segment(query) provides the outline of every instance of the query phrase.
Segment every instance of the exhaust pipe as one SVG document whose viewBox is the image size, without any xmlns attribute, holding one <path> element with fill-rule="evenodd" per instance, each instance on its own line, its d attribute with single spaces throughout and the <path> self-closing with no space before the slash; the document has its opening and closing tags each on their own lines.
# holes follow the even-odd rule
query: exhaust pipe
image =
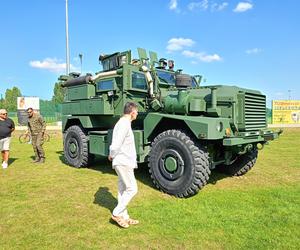
<svg viewBox="0 0 300 250">
<path fill-rule="evenodd" d="M 154 97 L 153 90 L 153 80 L 151 75 L 147 66 L 143 65 L 141 68 L 145 74 L 147 82 L 149 86 L 149 93 L 151 97 Z"/>
</svg>

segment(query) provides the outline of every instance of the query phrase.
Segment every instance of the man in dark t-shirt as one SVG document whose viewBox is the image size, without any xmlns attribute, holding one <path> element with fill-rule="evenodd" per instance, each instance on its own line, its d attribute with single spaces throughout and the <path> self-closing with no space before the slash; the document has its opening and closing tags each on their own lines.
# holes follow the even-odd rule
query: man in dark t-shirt
<svg viewBox="0 0 300 250">
<path fill-rule="evenodd" d="M 15 129 L 14 121 L 7 117 L 7 111 L 4 109 L 0 109 L 0 148 L 2 156 L 2 165 L 3 169 L 6 169 L 8 166 L 9 153 L 9 149 L 11 137 L 11 134 Z"/>
</svg>

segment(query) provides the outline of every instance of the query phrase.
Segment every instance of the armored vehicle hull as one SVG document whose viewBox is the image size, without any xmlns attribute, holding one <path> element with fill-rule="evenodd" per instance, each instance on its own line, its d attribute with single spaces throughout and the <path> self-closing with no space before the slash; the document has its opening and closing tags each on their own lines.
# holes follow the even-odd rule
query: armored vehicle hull
<svg viewBox="0 0 300 250">
<path fill-rule="evenodd" d="M 61 84 L 65 89 L 65 99 L 62 110 L 63 114 L 64 154 L 65 159 L 68 164 L 77 168 L 89 166 L 95 155 L 107 157 L 112 137 L 112 130 L 116 122 L 122 114 L 124 104 L 128 101 L 133 101 L 138 104 L 139 114 L 138 119 L 132 123 L 136 145 L 138 163 L 148 162 L 149 172 L 154 183 L 160 190 L 178 197 L 188 197 L 194 195 L 207 183 L 212 169 L 216 168 L 230 175 L 243 175 L 255 165 L 259 150 L 269 141 L 278 137 L 279 133 L 267 130 L 266 117 L 266 97 L 258 91 L 231 86 L 216 85 L 212 86 L 200 86 L 200 82 L 195 77 L 184 74 L 180 71 L 175 71 L 172 63 L 167 70 L 163 60 L 157 60 L 156 53 L 150 52 L 150 61 L 143 49 L 139 49 L 139 60 L 131 60 L 131 52 L 127 51 L 100 57 L 104 70 L 93 75 L 75 77 L 71 76 L 64 76 Z"/>
</svg>

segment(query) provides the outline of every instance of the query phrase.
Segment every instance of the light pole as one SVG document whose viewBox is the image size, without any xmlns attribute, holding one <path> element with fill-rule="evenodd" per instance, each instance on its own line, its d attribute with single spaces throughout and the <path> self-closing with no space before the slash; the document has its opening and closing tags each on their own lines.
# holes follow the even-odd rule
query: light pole
<svg viewBox="0 0 300 250">
<path fill-rule="evenodd" d="M 79 55 L 80 61 L 80 70 L 81 68 L 80 74 L 82 74 L 82 62 L 83 54 L 80 53 Z"/>
<path fill-rule="evenodd" d="M 68 25 L 68 0 L 66 0 L 66 14 L 65 12 L 66 18 L 66 74 L 69 75 L 70 71 L 70 57 L 69 46 L 69 42 Z"/>
<path fill-rule="evenodd" d="M 289 100 L 291 100 L 291 90 L 288 90 L 289 96 Z"/>
</svg>

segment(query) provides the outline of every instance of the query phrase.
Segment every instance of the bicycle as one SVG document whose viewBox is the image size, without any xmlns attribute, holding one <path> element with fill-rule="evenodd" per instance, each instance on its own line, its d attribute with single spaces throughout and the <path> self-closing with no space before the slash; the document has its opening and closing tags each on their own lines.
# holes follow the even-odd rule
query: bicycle
<svg viewBox="0 0 300 250">
<path fill-rule="evenodd" d="M 19 142 L 22 143 L 31 143 L 31 134 L 28 132 L 26 132 L 22 134 L 19 137 Z M 50 136 L 49 134 L 45 132 L 44 135 L 44 142 L 49 142 L 50 140 Z"/>
</svg>

